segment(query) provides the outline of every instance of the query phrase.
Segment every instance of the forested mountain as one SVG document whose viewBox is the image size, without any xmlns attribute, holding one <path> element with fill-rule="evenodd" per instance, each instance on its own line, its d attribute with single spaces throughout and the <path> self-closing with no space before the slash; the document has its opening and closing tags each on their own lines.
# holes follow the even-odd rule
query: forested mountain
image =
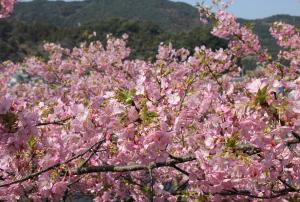
<svg viewBox="0 0 300 202">
<path fill-rule="evenodd" d="M 25 56 L 34 55 L 43 55 L 42 46 L 43 42 L 55 42 L 70 48 L 79 45 L 80 42 L 85 41 L 99 40 L 104 41 L 107 34 L 111 33 L 115 36 L 118 37 L 125 33 L 129 34 L 129 45 L 132 49 L 132 57 L 136 58 L 151 59 L 155 56 L 159 42 L 171 43 L 178 48 L 184 47 L 192 51 L 195 46 L 206 45 L 213 48 L 226 47 L 226 42 L 213 37 L 210 33 L 210 29 L 211 25 L 201 25 L 199 21 L 199 16 L 197 8 L 184 3 L 173 2 L 168 0 L 91 0 L 72 2 L 39 0 L 35 0 L 31 2 L 19 2 L 16 7 L 13 16 L 0 22 L 0 61 L 9 59 L 16 61 L 22 60 Z M 284 15 L 278 15 L 263 19 L 251 20 L 239 19 L 239 22 L 253 28 L 259 36 L 264 47 L 268 48 L 273 55 L 275 54 L 278 49 L 275 42 L 269 33 L 269 28 L 274 21 L 282 21 L 299 26 L 300 24 L 300 17 Z M 91 35 L 94 31 L 98 34 L 96 37 Z"/>
<path fill-rule="evenodd" d="M 31 2 L 19 2 L 16 7 L 12 19 L 33 23 L 31 22 L 45 23 L 57 26 L 76 26 L 88 23 L 96 23 L 113 18 L 137 20 L 152 22 L 169 31 L 187 31 L 199 26 L 199 17 L 197 9 L 185 3 L 174 2 L 167 0 L 92 0 L 68 2 L 60 1 L 35 0 Z"/>
<path fill-rule="evenodd" d="M 112 19 L 95 24 L 93 23 L 78 27 L 60 27 L 44 24 L 37 23 L 11 22 L 4 21 L 0 22 L 0 61 L 11 59 L 9 60 L 19 61 L 26 56 L 35 55 L 43 56 L 42 44 L 45 42 L 53 42 L 62 44 L 63 47 L 71 48 L 80 44 L 80 42 L 98 40 L 105 42 L 107 34 L 111 34 L 116 37 L 120 37 L 125 33 L 129 34 L 128 45 L 132 50 L 131 58 L 150 59 L 154 58 L 157 52 L 158 46 L 162 41 L 167 44 L 170 42 L 177 48 L 184 47 L 192 51 L 195 46 L 205 45 L 212 48 L 226 47 L 226 42 L 211 35 L 209 27 L 201 27 L 195 28 L 191 31 L 178 33 L 172 32 L 167 32 L 160 28 L 159 26 L 149 22 L 130 20 Z M 96 31 L 96 36 L 91 35 Z"/>
</svg>

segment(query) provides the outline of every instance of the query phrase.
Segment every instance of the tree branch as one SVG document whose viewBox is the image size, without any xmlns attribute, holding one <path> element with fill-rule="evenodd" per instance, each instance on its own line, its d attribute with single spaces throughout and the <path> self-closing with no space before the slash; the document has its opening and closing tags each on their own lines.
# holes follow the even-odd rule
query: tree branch
<svg viewBox="0 0 300 202">
<path fill-rule="evenodd" d="M 291 132 L 294 137 L 298 140 L 300 141 L 300 135 L 294 131 Z"/>
<path fill-rule="evenodd" d="M 289 193 L 295 192 L 299 192 L 300 191 L 293 188 L 293 189 L 286 188 L 288 189 L 284 189 L 277 191 L 278 194 L 262 196 L 258 196 L 258 195 L 251 194 L 251 192 L 247 190 L 239 190 L 235 189 L 229 190 L 225 190 L 221 192 L 215 193 L 213 195 L 230 196 L 246 196 L 251 198 L 262 199 L 272 199 L 277 198 L 281 196 L 283 196 Z"/>
<path fill-rule="evenodd" d="M 67 164 L 73 161 L 74 160 L 79 158 L 83 156 L 89 152 L 95 147 L 100 144 L 100 145 L 104 143 L 106 141 L 105 138 L 104 139 L 99 141 L 87 149 L 83 152 L 63 162 L 57 163 L 52 166 L 46 168 L 40 171 L 33 173 L 22 178 L 18 180 L 13 181 L 9 183 L 1 184 L 0 187 L 8 187 L 14 184 L 21 183 L 30 179 L 32 179 L 44 173 L 54 169 L 61 166 L 62 165 Z"/>
<path fill-rule="evenodd" d="M 36 124 L 37 127 L 41 126 L 52 125 L 64 125 L 66 121 L 71 120 L 69 119 L 74 119 L 75 117 L 76 116 L 71 116 L 69 117 L 68 117 L 64 119 L 56 121 L 48 122 L 41 123 L 43 122 L 41 122 Z"/>
<path fill-rule="evenodd" d="M 297 133 L 293 131 L 291 133 L 295 139 L 294 139 L 287 141 L 287 146 L 290 147 L 291 145 L 298 144 L 300 143 L 300 135 Z"/>
<path fill-rule="evenodd" d="M 82 168 L 76 170 L 71 174 L 78 175 L 79 175 L 91 173 L 112 172 L 125 172 L 140 171 L 144 170 L 148 171 L 150 167 L 150 169 L 155 169 L 163 167 L 173 167 L 178 164 L 193 161 L 197 158 L 193 155 L 187 155 L 189 156 L 181 157 L 176 157 L 176 159 L 170 159 L 163 162 L 153 162 L 148 165 L 141 164 L 129 165 L 122 166 L 108 165 L 94 166 Z"/>
</svg>

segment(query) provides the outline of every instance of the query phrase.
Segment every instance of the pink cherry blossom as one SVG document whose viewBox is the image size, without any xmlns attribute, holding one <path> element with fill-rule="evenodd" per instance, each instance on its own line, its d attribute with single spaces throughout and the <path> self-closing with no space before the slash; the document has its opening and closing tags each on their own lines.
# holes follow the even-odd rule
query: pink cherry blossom
<svg viewBox="0 0 300 202">
<path fill-rule="evenodd" d="M 0 18 L 4 18 L 10 15 L 13 10 L 14 6 L 16 2 L 16 0 L 1 0 L 0 3 Z"/>
<path fill-rule="evenodd" d="M 89 195 L 96 201 L 253 201 L 285 201 L 299 198 L 300 182 L 300 128 L 299 35 L 294 26 L 275 22 L 270 31 L 282 49 L 275 60 L 271 60 L 266 49 L 262 50 L 257 36 L 248 28 L 240 25 L 232 14 L 225 11 L 231 1 L 213 1 L 217 8 L 215 16 L 212 9 L 204 6 L 202 17 L 210 17 L 216 23 L 211 33 L 228 40 L 228 48 L 213 50 L 204 46 L 196 47 L 194 55 L 185 49 L 174 49 L 171 44 L 159 46 L 156 61 L 130 60 L 130 50 L 127 46 L 128 35 L 118 39 L 108 35 L 106 43 L 95 42 L 83 43 L 80 47 L 68 49 L 56 44 L 45 44 L 44 48 L 49 54 L 48 61 L 37 57 L 29 57 L 21 63 L 3 62 L 0 67 L 0 201 L 32 200 L 37 201 L 60 201 L 79 193 Z M 240 73 L 239 60 L 247 56 L 256 56 L 264 66 L 244 76 L 242 80 L 237 79 Z M 40 78 L 40 82 L 18 83 L 13 86 L 9 85 L 9 81 L 20 68 L 30 75 Z M 1 1 L 2 7 L 10 10 L 13 1 Z M 291 62 L 281 64 L 283 58 Z"/>
<path fill-rule="evenodd" d="M 247 88 L 249 91 L 250 92 L 254 94 L 258 92 L 260 90 L 266 87 L 267 85 L 266 83 L 261 80 L 263 79 L 255 79 L 255 80 L 248 84 L 247 87 Z"/>
</svg>

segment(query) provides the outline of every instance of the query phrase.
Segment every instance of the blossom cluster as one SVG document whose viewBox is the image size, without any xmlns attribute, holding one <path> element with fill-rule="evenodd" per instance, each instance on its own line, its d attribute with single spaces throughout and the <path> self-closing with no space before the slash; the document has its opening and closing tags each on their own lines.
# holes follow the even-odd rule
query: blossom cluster
<svg viewBox="0 0 300 202">
<path fill-rule="evenodd" d="M 290 64 L 296 68 L 300 65 L 300 35 L 299 33 L 294 26 L 280 22 L 275 22 L 270 30 L 273 36 L 277 41 L 279 45 L 285 49 L 289 49 L 286 51 L 287 50 L 282 50 L 279 55 L 280 55 L 280 58 L 285 59 L 291 62 L 292 63 Z"/>
<path fill-rule="evenodd" d="M 300 104 L 299 35 L 293 26 L 280 23 L 275 24 L 271 31 L 277 41 L 284 49 L 275 60 L 263 60 L 262 67 L 241 80 L 236 79 L 240 69 L 238 60 L 247 55 L 254 55 L 261 57 L 265 50 L 261 50 L 257 36 L 249 29 L 239 25 L 231 14 L 220 11 L 216 16 L 217 23 L 212 33 L 229 40 L 229 47 L 225 49 L 211 50 L 204 46 L 196 47 L 194 55 L 184 48 L 176 50 L 170 45 L 161 44 L 155 61 L 134 60 L 130 58 L 130 50 L 127 46 L 128 35 L 118 39 L 108 35 L 105 45 L 99 42 L 84 43 L 79 47 L 68 49 L 56 44 L 45 44 L 44 48 L 48 53 L 48 58 L 30 57 L 20 63 L 6 62 L 0 65 L 0 201 L 30 200 L 35 201 L 54 201 L 67 200 L 78 193 L 90 195 L 96 201 L 234 201 L 263 200 L 282 201 L 299 197 L 300 183 Z M 26 72 L 38 82 L 26 82 L 10 85 L 10 79 L 19 69 Z"/>
<path fill-rule="evenodd" d="M 217 12 L 215 16 L 216 20 L 216 26 L 213 28 L 212 33 L 214 35 L 221 38 L 231 39 L 229 45 L 230 49 L 233 53 L 234 54 L 240 57 L 252 54 L 258 54 L 261 48 L 259 40 L 257 36 L 253 33 L 251 29 L 245 26 L 241 26 L 236 20 L 235 16 L 222 10 Z"/>
<path fill-rule="evenodd" d="M 4 18 L 10 15 L 13 9 L 16 2 L 16 0 L 1 0 L 0 3 L 0 18 Z"/>
</svg>

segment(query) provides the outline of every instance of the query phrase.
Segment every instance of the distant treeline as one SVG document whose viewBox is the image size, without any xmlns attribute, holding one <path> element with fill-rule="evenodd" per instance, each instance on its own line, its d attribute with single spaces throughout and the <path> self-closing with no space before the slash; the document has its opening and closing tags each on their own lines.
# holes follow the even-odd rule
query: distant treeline
<svg viewBox="0 0 300 202">
<path fill-rule="evenodd" d="M 19 61 L 25 57 L 33 55 L 40 56 L 44 56 L 42 45 L 46 42 L 60 43 L 64 47 L 71 48 L 78 45 L 82 42 L 86 41 L 88 42 L 98 40 L 105 43 L 107 34 L 111 34 L 116 37 L 120 37 L 126 32 L 129 36 L 128 46 L 132 49 L 131 58 L 152 59 L 156 56 L 158 46 L 161 42 L 168 43 L 172 43 L 175 48 L 188 48 L 192 53 L 196 46 L 205 45 L 214 49 L 227 46 L 227 42 L 210 35 L 211 26 L 209 25 L 196 27 L 190 30 L 178 31 L 172 31 L 164 28 L 153 22 L 142 20 L 112 18 L 106 20 L 90 22 L 79 26 L 64 26 L 52 25 L 48 23 L 34 22 L 32 23 L 13 19 L 0 21 L 0 61 L 8 60 Z M 245 24 L 253 29 L 258 35 L 264 48 L 267 48 L 274 57 L 279 49 L 275 41 L 271 36 L 269 32 L 269 28 L 274 21 L 281 21 L 300 26 L 300 17 L 284 15 L 276 15 L 268 18 L 250 21 L 248 20 L 239 19 L 240 23 Z M 96 36 L 92 36 L 92 32 L 96 32 Z M 250 64 L 254 63 L 251 58 Z"/>
<path fill-rule="evenodd" d="M 214 49 L 227 46 L 226 41 L 218 39 L 210 34 L 210 27 L 198 27 L 188 32 L 177 33 L 164 30 L 157 25 L 150 22 L 131 20 L 123 20 L 115 18 L 109 20 L 98 22 L 100 23 L 91 23 L 77 27 L 59 27 L 47 24 L 37 23 L 28 23 L 16 21 L 0 21 L 0 61 L 8 60 L 19 61 L 25 57 L 30 55 L 43 56 L 44 54 L 42 46 L 45 42 L 52 42 L 59 43 L 64 47 L 71 48 L 78 45 L 84 41 L 90 42 L 91 41 L 98 40 L 105 42 L 107 34 L 111 34 L 116 37 L 120 37 L 125 33 L 129 34 L 128 45 L 132 50 L 131 58 L 153 59 L 157 52 L 158 46 L 161 42 L 168 43 L 172 43 L 175 48 L 186 48 L 193 52 L 195 46 L 205 45 Z M 96 31 L 96 36 L 91 35 Z"/>
<path fill-rule="evenodd" d="M 45 42 L 52 42 L 59 43 L 66 47 L 70 48 L 79 45 L 79 43 L 85 41 L 98 40 L 105 42 L 106 35 L 110 33 L 119 38 L 124 33 L 129 34 L 129 46 L 132 50 L 131 58 L 153 59 L 157 52 L 158 45 L 162 42 L 167 43 L 171 42 L 175 47 L 179 48 L 183 47 L 193 51 L 195 46 L 205 45 L 212 48 L 226 47 L 226 41 L 215 38 L 210 33 L 210 25 L 205 26 L 200 23 L 198 9 L 188 4 L 166 0 L 104 0 L 62 1 L 34 0 L 27 2 L 18 2 L 12 16 L 4 21 L 0 21 L 0 61 L 9 59 L 16 61 L 22 60 L 25 56 L 36 55 L 43 56 L 42 44 Z M 269 28 L 274 21 L 281 21 L 299 26 L 300 24 L 300 17 L 285 15 L 278 15 L 256 20 L 251 20 L 237 19 L 241 23 L 246 25 L 259 35 L 263 47 L 268 49 L 274 57 L 279 49 L 269 32 Z M 94 30 L 98 35 L 95 37 L 90 37 Z M 250 64 L 255 63 L 250 57 Z"/>
</svg>

